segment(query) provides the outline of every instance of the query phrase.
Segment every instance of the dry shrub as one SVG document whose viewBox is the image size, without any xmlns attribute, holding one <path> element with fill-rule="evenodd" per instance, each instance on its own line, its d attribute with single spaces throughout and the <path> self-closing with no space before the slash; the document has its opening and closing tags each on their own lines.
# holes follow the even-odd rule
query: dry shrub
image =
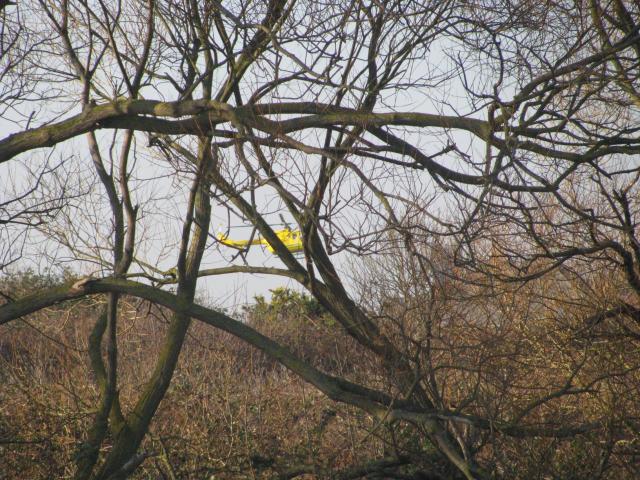
<svg viewBox="0 0 640 480">
<path fill-rule="evenodd" d="M 193 322 L 171 385 L 160 407 L 143 448 L 152 454 L 136 474 L 136 478 L 268 478 L 289 472 L 329 472 L 385 454 L 384 442 L 366 432 L 374 425 L 369 417 L 334 403 L 269 358 L 232 336 L 197 322 Z M 0 478 L 64 478 L 72 475 L 75 450 L 82 441 L 97 405 L 98 395 L 88 363 L 87 340 L 101 307 L 99 297 L 49 309 L 0 327 L 0 450 Z M 286 345 L 300 356 L 327 371 L 344 374 L 354 370 L 354 342 L 338 331 L 324 312 L 294 308 L 292 302 L 281 305 L 271 312 L 261 311 L 259 307 L 245 311 L 247 322 Z M 124 298 L 121 302 L 118 328 L 119 370 L 118 384 L 123 410 L 129 410 L 153 368 L 170 315 L 167 311 L 137 300 Z M 18 297 L 26 292 L 13 289 Z"/>
<path fill-rule="evenodd" d="M 634 478 L 638 471 L 638 419 L 640 415 L 639 349 L 621 325 L 603 322 L 585 328 L 584 319 L 621 291 L 613 278 L 594 295 L 591 282 L 551 277 L 523 286 L 490 291 L 451 281 L 441 289 L 426 290 L 404 289 L 402 285 L 381 285 L 383 291 L 395 293 L 381 300 L 377 314 L 383 329 L 411 357 L 433 369 L 433 383 L 445 407 L 496 420 L 519 418 L 519 425 L 562 427 L 600 421 L 602 426 L 586 434 L 564 438 L 510 437 L 490 431 L 463 429 L 459 433 L 474 446 L 477 459 L 500 479 L 529 479 Z M 422 478 L 418 468 L 440 473 L 441 478 L 455 478 L 416 426 L 401 423 L 382 425 L 360 411 L 334 403 L 268 357 L 234 337 L 198 322 L 193 322 L 169 391 L 161 404 L 142 449 L 152 454 L 137 472 L 135 478 L 294 478 L 334 478 L 336 473 L 375 458 L 406 456 L 414 467 L 403 470 L 408 478 Z M 72 476 L 74 452 L 84 437 L 98 398 L 87 360 L 87 338 L 101 306 L 98 297 L 49 309 L 0 327 L 0 474 L 0 478 L 62 478 Z M 369 385 L 393 389 L 393 381 L 310 297 L 279 289 L 269 303 L 262 299 L 242 313 L 245 321 L 323 371 Z M 171 313 L 138 300 L 123 298 L 119 318 L 119 389 L 124 410 L 129 410 L 153 368 Z M 531 410 L 526 408 L 550 396 Z"/>
<path fill-rule="evenodd" d="M 454 266 L 446 258 L 429 276 L 417 266 L 414 259 L 397 255 L 386 263 L 369 266 L 360 279 L 363 298 L 374 299 L 368 306 L 374 316 L 385 320 L 386 332 L 425 373 L 422 382 L 434 399 L 437 407 L 520 428 L 554 431 L 559 435 L 517 433 L 511 436 L 487 429 L 477 429 L 459 426 L 457 432 L 471 447 L 479 464 L 498 478 L 513 479 L 576 479 L 591 478 L 636 479 L 640 473 L 640 350 L 637 320 L 623 316 L 600 317 L 595 314 L 622 302 L 634 302 L 625 279 L 592 261 L 589 268 L 559 269 L 531 282 L 487 282 L 485 277 Z M 585 433 L 570 433 L 586 425 Z"/>
</svg>

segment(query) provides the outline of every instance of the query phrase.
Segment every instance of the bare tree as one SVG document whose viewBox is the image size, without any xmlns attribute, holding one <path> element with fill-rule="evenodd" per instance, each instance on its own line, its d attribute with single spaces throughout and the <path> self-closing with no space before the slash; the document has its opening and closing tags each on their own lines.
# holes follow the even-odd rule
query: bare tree
<svg viewBox="0 0 640 480">
<path fill-rule="evenodd" d="M 518 2 L 432 0 L 421 2 L 316 2 L 276 0 L 225 5 L 216 1 L 76 2 L 38 0 L 2 10 L 3 25 L 19 37 L 22 27 L 47 24 L 39 31 L 32 27 L 13 69 L 29 68 L 15 97 L 27 101 L 36 92 L 40 110 L 29 116 L 16 105 L 20 130 L 0 140 L 0 162 L 11 163 L 37 149 L 51 147 L 62 156 L 78 137 L 86 137 L 86 160 L 99 180 L 109 218 L 106 231 L 95 218 L 95 244 L 84 250 L 74 245 L 77 235 L 49 235 L 78 258 L 99 265 L 101 274 L 9 302 L 0 308 L 2 324 L 55 303 L 92 294 L 106 294 L 107 302 L 91 336 L 90 361 L 102 394 L 95 420 L 78 455 L 77 478 L 124 478 L 146 460 L 139 448 L 170 381 L 192 317 L 233 334 L 268 354 L 333 399 L 360 408 L 383 423 L 406 422 L 434 447 L 457 476 L 470 479 L 498 475 L 497 454 L 487 461 L 489 449 L 505 449 L 504 439 L 566 438 L 596 431 L 637 432 L 637 425 L 620 429 L 626 418 L 559 415 L 547 421 L 540 412 L 559 398 L 587 395 L 614 375 L 634 379 L 637 363 L 623 373 L 580 374 L 597 363 L 592 355 L 563 361 L 567 370 L 551 377 L 540 392 L 517 393 L 528 371 L 510 377 L 508 368 L 524 356 L 544 356 L 543 341 L 522 351 L 493 357 L 489 347 L 499 335 L 524 344 L 532 339 L 508 331 L 509 323 L 545 316 L 509 288 L 518 282 L 542 281 L 532 298 L 544 298 L 544 282 L 560 286 L 563 274 L 586 287 L 572 298 L 556 298 L 556 322 L 566 321 L 566 308 L 584 315 L 585 329 L 615 319 L 629 342 L 637 342 L 640 244 L 636 235 L 638 168 L 638 121 L 639 4 L 630 2 Z M 234 272 L 272 274 L 294 279 L 325 307 L 345 331 L 376 359 L 383 382 L 358 383 L 322 372 L 242 322 L 194 303 L 198 278 Z M 118 400 L 117 347 L 118 299 L 123 295 L 137 296 L 175 311 L 153 374 L 130 412 L 123 412 Z M 143 196 L 145 171 L 159 166 L 170 172 L 184 198 L 174 227 L 179 233 L 169 269 L 155 264 L 141 239 L 142 211 L 160 198 Z M 240 257 L 211 233 L 212 216 L 246 224 L 270 246 L 280 265 L 272 267 L 233 264 L 223 268 L 203 268 L 204 256 Z M 380 262 L 393 252 L 397 279 L 372 270 L 366 285 L 381 301 L 357 302 L 334 255 L 345 251 Z M 273 220 L 283 212 L 303 235 L 303 255 L 294 255 L 277 234 Z M 585 292 L 595 288 L 594 265 L 610 274 L 618 292 L 605 291 L 596 303 Z M 109 436 L 113 447 L 101 458 L 98 451 Z M 14 98 L 3 75 L 3 96 Z M 517 306 L 516 313 L 496 300 Z"/>
</svg>

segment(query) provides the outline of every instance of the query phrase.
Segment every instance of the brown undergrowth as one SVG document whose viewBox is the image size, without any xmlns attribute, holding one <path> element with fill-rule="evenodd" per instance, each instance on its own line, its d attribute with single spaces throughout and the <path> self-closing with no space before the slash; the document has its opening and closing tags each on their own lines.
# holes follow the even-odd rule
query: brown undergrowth
<svg viewBox="0 0 640 480">
<path fill-rule="evenodd" d="M 150 455 L 134 478 L 292 478 L 305 472 L 321 476 L 386 455 L 388 447 L 370 417 L 334 403 L 270 359 L 231 336 L 194 321 L 170 388 L 160 407 L 143 448 Z M 73 474 L 73 458 L 92 417 L 99 396 L 87 360 L 87 339 L 101 306 L 97 298 L 56 307 L 0 327 L 0 465 L 0 479 L 27 478 L 70 478 Z M 355 344 L 344 335 L 338 333 L 324 313 L 301 296 L 283 291 L 275 293 L 275 304 L 262 301 L 244 312 L 245 320 L 295 351 L 299 356 L 330 372 L 358 375 L 352 361 Z M 151 372 L 170 313 L 133 299 L 125 299 L 120 313 L 118 338 L 119 360 L 118 385 L 123 409 L 128 410 Z M 19 297 L 25 284 L 10 288 Z"/>
<path fill-rule="evenodd" d="M 584 434 L 553 438 L 502 435 L 495 431 L 462 427 L 458 432 L 474 446 L 476 457 L 495 479 L 577 479 L 587 478 L 632 479 L 638 470 L 639 364 L 637 345 L 624 329 L 602 324 L 585 329 L 583 320 L 593 309 L 579 291 L 564 287 L 561 298 L 553 298 L 551 286 L 543 284 L 490 296 L 474 289 L 456 290 L 452 284 L 426 309 L 423 294 L 399 296 L 403 285 L 386 285 L 384 291 L 397 293 L 383 300 L 381 322 L 388 336 L 407 349 L 406 355 L 433 369 L 433 386 L 446 409 L 493 419 L 517 419 L 516 425 L 561 428 L 597 421 L 599 426 Z M 273 360 L 234 337 L 194 321 L 170 387 L 142 447 L 148 457 L 132 478 L 170 479 L 347 478 L 456 479 L 417 426 L 400 422 L 385 425 L 356 409 L 333 402 Z M 57 306 L 0 327 L 0 479 L 72 478 L 75 452 L 84 439 L 99 398 L 88 360 L 88 337 L 102 305 L 97 297 Z M 393 390 L 393 381 L 375 360 L 338 328 L 331 317 L 311 298 L 285 289 L 277 289 L 269 302 L 258 296 L 254 305 L 234 314 L 323 371 L 381 390 Z M 123 410 L 129 412 L 153 368 L 171 313 L 133 298 L 121 300 L 118 337 L 119 359 L 118 386 Z M 4 280 L 2 291 L 20 297 L 30 290 L 48 286 L 42 278 L 25 275 Z M 427 339 L 421 344 L 402 341 L 410 337 Z M 367 465 L 376 472 L 367 477 L 361 465 Z M 612 298 L 613 293 L 603 289 L 603 298 Z M 101 448 L 110 449 L 109 438 Z M 571 299 L 573 309 L 564 308 Z"/>
</svg>

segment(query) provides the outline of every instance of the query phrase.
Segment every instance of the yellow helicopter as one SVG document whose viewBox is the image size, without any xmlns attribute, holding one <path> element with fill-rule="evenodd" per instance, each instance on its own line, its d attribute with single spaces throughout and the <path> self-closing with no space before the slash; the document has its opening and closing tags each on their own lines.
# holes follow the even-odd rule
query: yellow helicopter
<svg viewBox="0 0 640 480">
<path fill-rule="evenodd" d="M 293 230 L 288 227 L 276 230 L 273 231 L 276 235 L 290 252 L 294 253 L 303 252 L 303 247 L 302 238 L 300 230 Z M 237 240 L 229 239 L 227 235 L 223 233 L 219 233 L 217 236 L 218 241 L 223 244 L 231 247 L 242 248 L 252 245 L 264 245 L 270 253 L 274 253 L 275 249 L 265 239 L 261 237 L 251 240 Z"/>
</svg>

